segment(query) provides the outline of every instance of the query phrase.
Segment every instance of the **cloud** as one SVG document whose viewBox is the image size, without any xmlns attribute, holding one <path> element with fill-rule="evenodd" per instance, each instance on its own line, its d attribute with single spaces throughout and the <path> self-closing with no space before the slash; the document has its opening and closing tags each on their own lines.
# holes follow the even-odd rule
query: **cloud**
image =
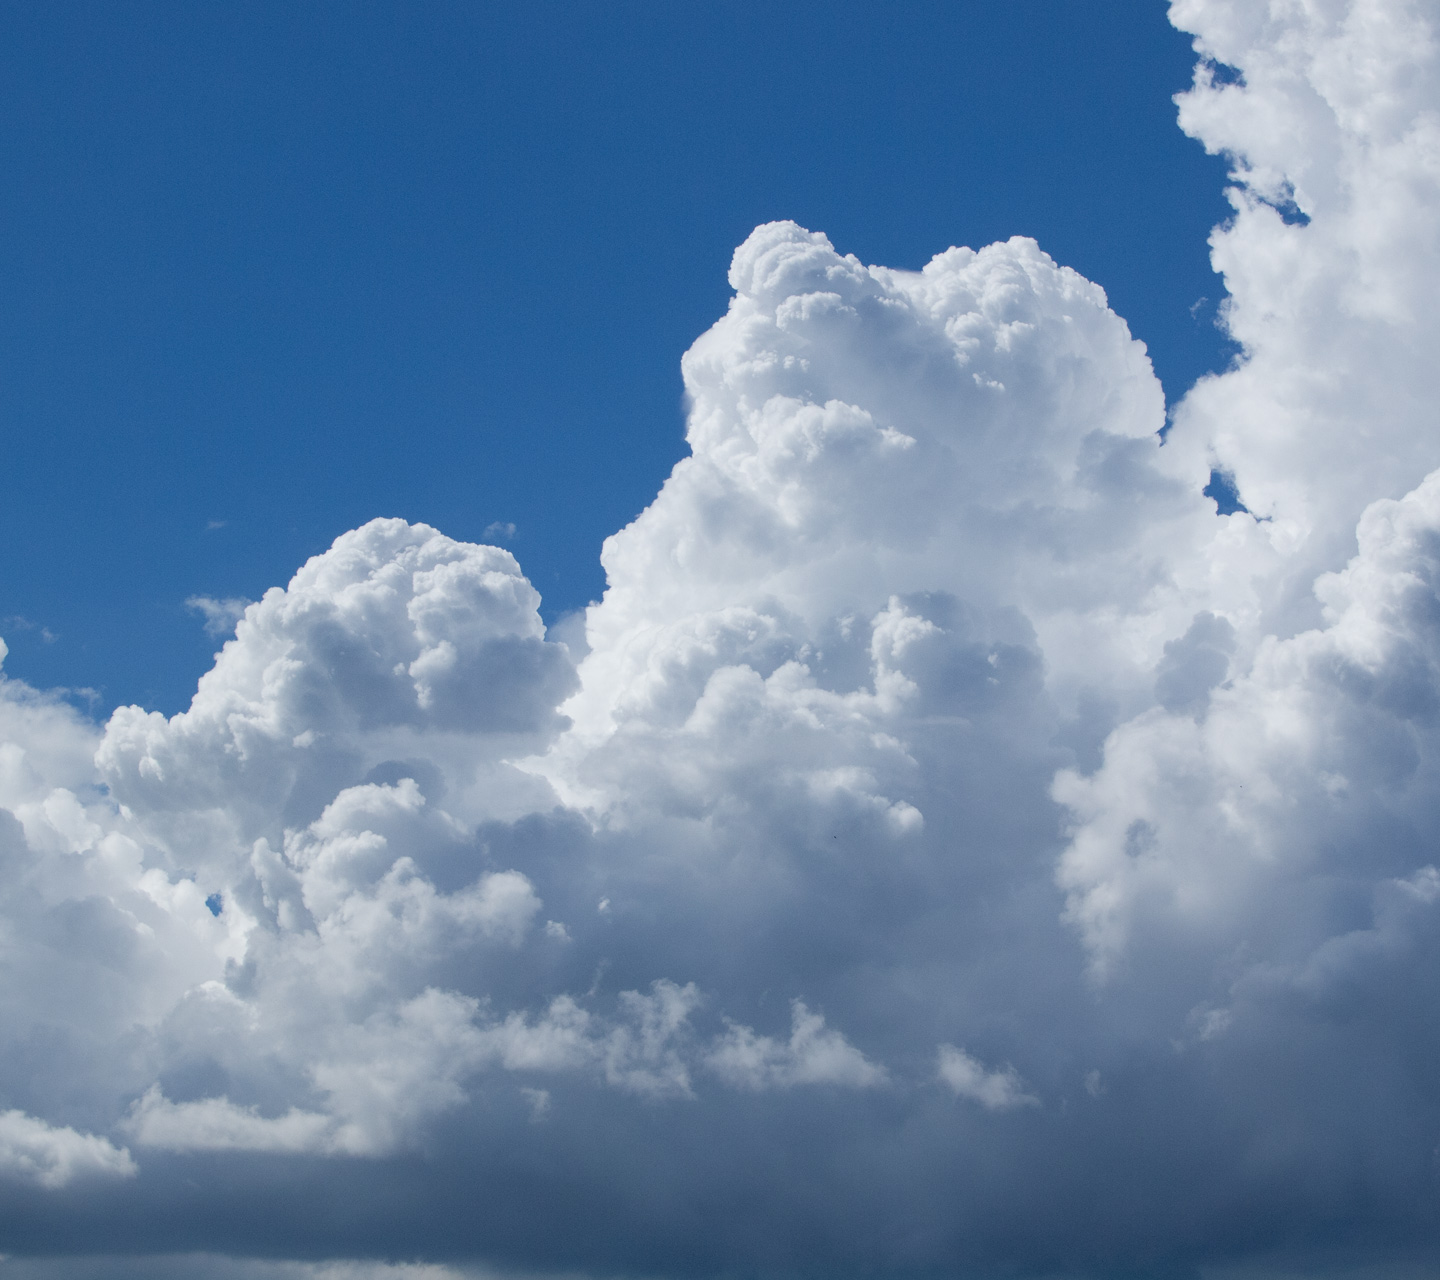
<svg viewBox="0 0 1440 1280">
<path fill-rule="evenodd" d="M 799 999 L 792 1003 L 792 1029 L 788 1043 L 757 1034 L 751 1027 L 733 1024 L 709 1056 L 708 1066 L 724 1079 L 738 1087 L 751 1089 L 786 1088 L 799 1084 L 830 1084 L 854 1087 L 871 1087 L 885 1082 L 885 1070 L 870 1062 L 836 1030 L 826 1028 L 823 1016 L 810 1012 Z"/>
<path fill-rule="evenodd" d="M 134 1106 L 125 1126 L 138 1144 L 176 1151 L 216 1151 L 331 1152 L 338 1149 L 334 1134 L 334 1122 L 323 1115 L 291 1109 L 281 1117 L 263 1118 L 254 1107 L 239 1107 L 223 1097 L 178 1104 L 166 1100 L 155 1085 Z"/>
<path fill-rule="evenodd" d="M 1234 479 L 1246 507 L 1269 520 L 1264 539 L 1277 552 L 1264 608 L 1271 629 L 1309 622 L 1310 581 L 1351 554 L 1355 524 L 1369 502 L 1402 496 L 1434 468 L 1425 359 L 1440 332 L 1432 281 L 1440 267 L 1440 249 L 1433 235 L 1435 198 L 1440 184 L 1440 121 L 1435 112 L 1436 32 L 1424 6 L 1398 2 L 1337 4 L 1274 12 L 1233 0 L 1175 0 L 1170 11 L 1176 26 L 1194 33 L 1202 60 L 1193 90 L 1179 96 L 1181 128 L 1231 162 L 1233 219 L 1211 235 L 1213 258 L 1229 293 L 1222 318 L 1245 352 L 1238 367 L 1198 385 L 1177 409 L 1170 447 L 1211 458 Z M 1239 81 L 1212 73 L 1216 63 L 1240 70 Z"/>
<path fill-rule="evenodd" d="M 133 1177 L 138 1169 L 127 1150 L 117 1148 L 101 1136 L 79 1132 L 69 1127 L 55 1127 L 15 1109 L 0 1113 L 0 1177 L 31 1184 L 49 1190 L 61 1188 L 75 1180 L 90 1177 L 115 1178 Z"/>
<path fill-rule="evenodd" d="M 0 1086 L 8 1093 L 7 1220 L 46 1200 L 28 1247 L 424 1258 L 532 1272 L 1036 1274 L 1306 1267 L 1339 1255 L 1379 1268 L 1433 1258 L 1440 758 L 1440 459 L 1433 438 L 1437 192 L 1435 32 L 1402 0 L 1286 8 L 1180 0 L 1171 9 L 1202 57 L 1181 125 L 1232 163 L 1235 218 L 1212 239 L 1241 360 L 1187 394 L 1161 444 L 1165 400 L 1145 355 L 1099 289 L 1025 239 L 941 253 L 919 272 L 868 266 L 793 222 L 760 226 L 734 253 L 730 308 L 684 357 L 690 450 L 648 509 L 604 544 L 605 598 L 551 632 L 515 557 L 395 519 L 364 524 L 245 609 L 196 605 L 234 630 L 180 716 L 123 708 L 97 727 L 54 695 L 0 682 Z M 1205 491 L 1215 473 L 1233 477 L 1240 506 L 1221 515 Z"/>
<path fill-rule="evenodd" d="M 1245 944 L 1257 961 L 1267 949 L 1264 933 L 1292 948 L 1327 935 L 1297 919 L 1290 931 L 1276 926 L 1293 909 L 1296 887 L 1334 876 L 1361 895 L 1386 871 L 1412 871 L 1427 856 L 1422 809 L 1432 803 L 1440 662 L 1434 613 L 1435 584 L 1440 581 L 1440 476 L 1437 472 L 1399 502 L 1385 500 L 1369 507 L 1358 528 L 1360 552 L 1343 571 L 1323 576 L 1315 586 L 1329 625 L 1285 639 L 1268 638 L 1244 676 L 1200 697 L 1209 704 L 1201 717 L 1159 707 L 1117 729 L 1106 744 L 1104 767 L 1088 779 L 1066 771 L 1057 778 L 1056 794 L 1077 815 L 1076 833 L 1060 869 L 1072 911 L 1101 970 L 1117 959 L 1140 927 L 1163 928 L 1172 945 L 1177 930 Z M 1390 835 L 1378 848 L 1374 833 L 1382 822 Z"/>
<path fill-rule="evenodd" d="M 955 1046 L 944 1044 L 938 1050 L 937 1077 L 960 1097 L 976 1102 L 988 1110 L 995 1111 L 1030 1105 L 1038 1105 L 1038 1099 L 1024 1092 L 1023 1082 L 1012 1067 L 988 1072 L 980 1061 Z M 1086 1086 L 1091 1093 L 1090 1079 L 1087 1075 Z"/>
<path fill-rule="evenodd" d="M 77 1280 L 184 1280 L 201 1275 L 219 1280 L 510 1280 L 511 1273 L 501 1273 L 493 1269 L 412 1262 L 389 1262 L 369 1260 L 336 1260 L 319 1262 L 261 1259 L 243 1259 L 217 1254 L 189 1254 L 125 1257 L 5 1258 L 6 1273 L 22 1280 L 49 1280 L 53 1277 Z"/>
<path fill-rule="evenodd" d="M 21 615 L 13 615 L 2 619 L 0 623 L 7 631 L 32 632 L 38 632 L 40 639 L 47 644 L 52 644 L 60 637 L 48 627 L 39 624 Z M 3 641 L 0 641 L 0 662 L 8 651 L 3 648 Z"/>
<path fill-rule="evenodd" d="M 194 595 L 185 601 L 187 607 L 203 615 L 206 634 L 215 638 L 225 637 L 233 633 L 236 625 L 252 602 L 238 597 L 229 597 L 218 599 L 202 595 Z"/>
</svg>

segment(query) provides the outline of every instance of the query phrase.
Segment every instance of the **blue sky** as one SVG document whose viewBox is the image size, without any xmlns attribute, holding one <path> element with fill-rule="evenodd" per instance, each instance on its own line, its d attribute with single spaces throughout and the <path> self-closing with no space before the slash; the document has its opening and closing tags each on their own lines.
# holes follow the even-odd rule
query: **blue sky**
<svg viewBox="0 0 1440 1280">
<path fill-rule="evenodd" d="M 473 541 L 503 523 L 552 620 L 600 595 L 599 543 L 646 506 L 684 447 L 679 355 L 725 308 L 728 255 L 758 222 L 791 217 L 866 261 L 916 268 L 945 247 L 1026 235 L 1099 284 L 1147 347 L 1171 399 L 1226 358 L 1204 238 L 1224 215 L 1223 166 L 1175 128 L 1171 95 L 1187 85 L 1194 55 L 1154 0 L 1086 6 L 1043 0 L 1004 4 L 281 4 L 236 6 L 57 4 L 0 7 L 0 427 L 7 451 L 0 498 L 0 618 L 12 677 L 98 691 L 97 712 L 130 700 L 171 713 L 184 707 L 214 647 L 187 597 L 256 598 L 343 531 L 377 515 L 398 515 Z"/>
</svg>

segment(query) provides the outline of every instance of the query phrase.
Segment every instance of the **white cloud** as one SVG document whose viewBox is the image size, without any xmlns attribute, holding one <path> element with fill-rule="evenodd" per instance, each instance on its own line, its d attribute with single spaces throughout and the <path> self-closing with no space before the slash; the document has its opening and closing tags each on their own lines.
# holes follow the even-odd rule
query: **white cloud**
<svg viewBox="0 0 1440 1280">
<path fill-rule="evenodd" d="M 185 603 L 191 609 L 202 614 L 204 618 L 204 627 L 207 634 L 217 638 L 232 635 L 238 622 L 252 602 L 240 597 L 215 598 L 203 595 L 188 597 Z"/>
<path fill-rule="evenodd" d="M 115 1146 L 103 1137 L 79 1132 L 73 1128 L 52 1126 L 19 1110 L 11 1109 L 0 1114 L 0 1177 L 31 1184 L 50 1190 L 61 1188 L 76 1180 L 89 1177 L 128 1178 L 136 1174 L 137 1168 L 128 1151 Z"/>
<path fill-rule="evenodd" d="M 1039 1099 L 1025 1092 L 1023 1082 L 1012 1066 L 990 1071 L 977 1059 L 955 1046 L 945 1044 L 940 1046 L 937 1056 L 937 1077 L 960 1097 L 976 1102 L 988 1110 L 998 1111 L 1039 1104 Z"/>
<path fill-rule="evenodd" d="M 758 1034 L 750 1027 L 733 1023 L 709 1054 L 708 1066 L 731 1085 L 749 1089 L 786 1088 L 803 1084 L 828 1084 L 855 1087 L 871 1087 L 885 1082 L 885 1070 L 871 1062 L 836 1030 L 826 1028 L 823 1016 L 812 1012 L 799 1000 L 792 1001 L 792 1028 L 788 1043 Z"/>
<path fill-rule="evenodd" d="M 1435 467 L 1427 364 L 1440 332 L 1440 309 L 1432 283 L 1440 271 L 1440 247 L 1433 230 L 1440 175 L 1440 122 L 1435 95 L 1437 46 L 1433 12 L 1405 0 L 1263 7 L 1240 0 L 1177 0 L 1170 9 L 1177 26 L 1195 33 L 1201 54 L 1242 70 L 1244 84 L 1220 83 L 1202 67 L 1194 89 L 1179 98 L 1181 127 L 1232 162 L 1234 219 L 1212 235 L 1213 256 L 1230 296 L 1224 312 L 1229 331 L 1246 348 L 1243 363 L 1223 376 L 1203 381 L 1179 406 L 1171 446 L 1215 461 L 1234 476 L 1247 507 L 1268 521 L 1261 532 L 1275 555 L 1266 587 L 1254 601 L 1270 629 L 1308 625 L 1309 582 L 1351 554 L 1355 524 L 1370 501 L 1401 497 Z M 1247 564 L 1247 578 L 1265 566 Z"/>
<path fill-rule="evenodd" d="M 533 1019 L 517 1012 L 481 1033 L 487 1056 L 510 1070 L 552 1072 L 584 1070 L 627 1092 L 654 1098 L 692 1098 L 689 1058 L 692 1050 L 689 1016 L 701 1000 L 694 984 L 679 985 L 667 979 L 657 979 L 649 992 L 627 991 L 619 993 L 617 1015 L 610 1019 L 596 1016 L 568 995 L 556 997 L 542 1016 Z"/>
<path fill-rule="evenodd" d="M 239 1107 L 223 1097 L 176 1104 L 163 1097 L 158 1086 L 153 1086 L 136 1103 L 125 1123 L 136 1144 L 174 1151 L 231 1151 L 328 1152 L 336 1149 L 333 1120 L 324 1115 L 292 1109 L 277 1117 L 262 1117 L 256 1107 Z"/>
</svg>

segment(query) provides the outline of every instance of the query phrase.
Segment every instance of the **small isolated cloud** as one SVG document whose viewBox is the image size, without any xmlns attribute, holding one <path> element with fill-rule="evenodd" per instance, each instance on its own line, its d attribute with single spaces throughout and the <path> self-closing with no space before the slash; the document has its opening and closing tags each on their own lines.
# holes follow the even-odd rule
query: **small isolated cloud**
<svg viewBox="0 0 1440 1280">
<path fill-rule="evenodd" d="M 487 525 L 483 532 L 483 538 L 488 541 L 507 542 L 513 539 L 516 533 L 516 525 L 512 522 L 501 522 L 497 521 Z"/>
<path fill-rule="evenodd" d="M 826 1028 L 824 1017 L 812 1012 L 798 999 L 792 1002 L 792 1026 L 788 1042 L 757 1034 L 752 1028 L 734 1023 L 711 1050 L 706 1061 L 711 1070 L 732 1086 L 756 1091 L 800 1085 L 826 1084 L 862 1088 L 878 1086 L 886 1081 L 885 1069 L 871 1062 L 837 1030 Z"/>
<path fill-rule="evenodd" d="M 201 595 L 187 597 L 185 603 L 188 608 L 201 614 L 204 619 L 204 629 L 210 637 L 218 638 L 232 634 L 236 625 L 252 602 L 238 597 L 217 598 Z"/>
<path fill-rule="evenodd" d="M 960 1097 L 976 1102 L 987 1109 L 998 1111 L 1039 1104 L 1039 1099 L 1025 1092 L 1023 1082 L 1013 1067 L 1007 1066 L 1001 1069 L 987 1070 L 981 1062 L 964 1051 L 949 1044 L 940 1045 L 937 1057 L 937 1077 Z"/>
<path fill-rule="evenodd" d="M 36 623 L 21 615 L 11 615 L 0 622 L 0 627 L 9 632 L 36 632 L 44 644 L 52 644 L 59 639 L 59 635 L 46 626 Z"/>
<path fill-rule="evenodd" d="M 0 1177 L 50 1190 L 59 1189 L 76 1180 L 90 1177 L 129 1178 L 137 1174 L 137 1166 L 126 1149 L 116 1147 L 103 1137 L 79 1132 L 73 1128 L 53 1126 L 13 1108 L 0 1114 Z"/>
</svg>

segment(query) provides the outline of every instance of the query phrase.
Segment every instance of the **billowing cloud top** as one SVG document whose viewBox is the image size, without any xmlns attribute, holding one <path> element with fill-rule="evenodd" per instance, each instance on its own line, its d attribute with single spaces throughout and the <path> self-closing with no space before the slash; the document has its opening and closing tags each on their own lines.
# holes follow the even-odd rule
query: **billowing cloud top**
<svg viewBox="0 0 1440 1280">
<path fill-rule="evenodd" d="M 1175 0 L 1202 58 L 1181 125 L 1233 163 L 1235 218 L 1213 237 L 1243 358 L 1187 395 L 1169 428 L 1149 360 L 1100 291 L 1027 240 L 941 253 L 920 273 L 866 266 L 791 222 L 760 226 L 734 254 L 730 310 L 684 357 L 691 449 L 648 510 L 604 545 L 609 586 L 574 649 L 545 634 L 536 594 L 511 554 L 389 519 L 354 530 L 244 612 L 185 714 L 120 709 L 103 728 L 14 680 L 0 685 L 1 1210 L 12 1250 L 464 1258 L 514 1270 L 639 1274 L 1071 1273 L 1434 1261 L 1440 1131 L 1440 439 L 1436 435 L 1440 147 L 1434 15 L 1401 0 L 1301 5 Z M 1214 470 L 1232 476 L 1247 509 L 1223 516 L 1202 492 Z"/>
</svg>

